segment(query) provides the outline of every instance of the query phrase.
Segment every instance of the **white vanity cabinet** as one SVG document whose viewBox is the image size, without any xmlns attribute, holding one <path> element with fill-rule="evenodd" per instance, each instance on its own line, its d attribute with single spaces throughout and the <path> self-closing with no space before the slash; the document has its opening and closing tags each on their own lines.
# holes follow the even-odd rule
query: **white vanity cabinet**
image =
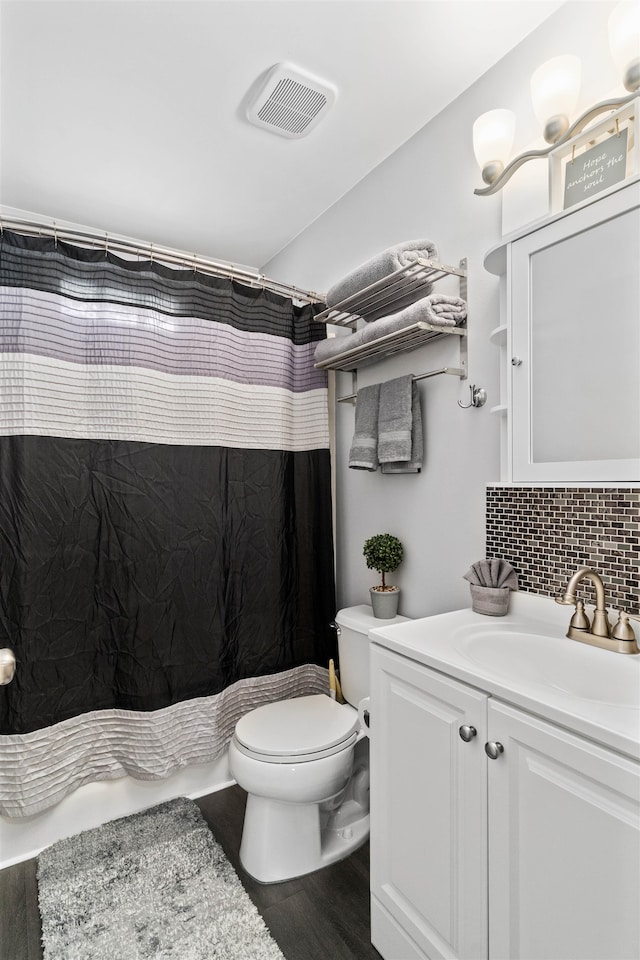
<svg viewBox="0 0 640 960">
<path fill-rule="evenodd" d="M 640 957 L 640 764 L 509 705 L 489 699 L 488 742 L 500 742 L 505 750 L 496 761 L 488 760 L 489 898 L 489 957 L 502 960 L 616 960 Z"/>
<path fill-rule="evenodd" d="M 487 957 L 487 793 L 486 789 L 487 765 L 483 745 L 486 740 L 487 695 L 377 646 L 371 645 L 371 840 L 372 942 L 386 960 L 421 960 L 426 957 Z M 460 727 L 475 728 L 477 734 L 467 744 L 459 736 Z"/>
<path fill-rule="evenodd" d="M 385 960 L 434 960 L 438 958 L 484 958 L 510 960 L 619 960 L 640 955 L 640 763 L 400 654 L 374 643 L 371 649 L 371 855 L 372 941 Z M 484 745 L 497 756 L 491 760 Z"/>
</svg>

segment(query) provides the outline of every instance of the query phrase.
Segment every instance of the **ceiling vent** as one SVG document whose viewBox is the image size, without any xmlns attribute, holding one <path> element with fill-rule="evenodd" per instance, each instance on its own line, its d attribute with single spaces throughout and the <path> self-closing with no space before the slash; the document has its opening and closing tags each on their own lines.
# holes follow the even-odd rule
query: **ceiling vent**
<svg viewBox="0 0 640 960">
<path fill-rule="evenodd" d="M 251 123 L 287 138 L 300 138 L 306 136 L 321 120 L 335 100 L 337 90 L 332 85 L 299 68 L 287 63 L 280 63 L 271 68 L 259 89 L 257 96 L 254 94 L 247 108 L 247 118 Z"/>
</svg>

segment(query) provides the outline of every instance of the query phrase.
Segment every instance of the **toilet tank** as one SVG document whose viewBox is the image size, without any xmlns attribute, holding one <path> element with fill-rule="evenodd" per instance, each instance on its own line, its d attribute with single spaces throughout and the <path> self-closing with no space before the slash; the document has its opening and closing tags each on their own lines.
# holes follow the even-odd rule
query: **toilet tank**
<svg viewBox="0 0 640 960">
<path fill-rule="evenodd" d="M 369 696 L 369 645 L 368 632 L 373 628 L 406 621 L 408 618 L 401 616 L 384 620 L 374 617 L 371 606 L 367 605 L 359 605 L 340 610 L 336 615 L 335 620 L 339 628 L 338 637 L 339 677 L 343 695 L 347 702 L 356 708 L 362 699 Z"/>
</svg>

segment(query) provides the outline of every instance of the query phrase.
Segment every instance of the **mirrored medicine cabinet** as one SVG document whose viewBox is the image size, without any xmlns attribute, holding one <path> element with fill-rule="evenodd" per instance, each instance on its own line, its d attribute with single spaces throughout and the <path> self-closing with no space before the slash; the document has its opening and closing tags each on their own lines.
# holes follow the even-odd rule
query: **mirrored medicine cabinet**
<svg viewBox="0 0 640 960">
<path fill-rule="evenodd" d="M 558 484 L 588 483 L 605 484 L 640 484 L 640 178 L 636 178 L 586 204 L 565 211 L 513 234 L 487 254 L 484 267 L 502 277 L 502 315 L 495 340 L 501 344 L 503 403 L 495 409 L 502 414 L 502 480 L 515 483 Z"/>
</svg>

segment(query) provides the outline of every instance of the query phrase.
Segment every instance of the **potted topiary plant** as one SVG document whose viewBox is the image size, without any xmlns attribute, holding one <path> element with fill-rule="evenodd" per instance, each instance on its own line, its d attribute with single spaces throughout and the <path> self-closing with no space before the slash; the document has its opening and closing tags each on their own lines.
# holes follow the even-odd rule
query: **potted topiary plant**
<svg viewBox="0 0 640 960">
<path fill-rule="evenodd" d="M 385 574 L 395 571 L 403 559 L 403 546 L 399 539 L 388 533 L 375 535 L 364 542 L 363 552 L 368 568 L 377 570 L 381 575 L 382 583 L 370 588 L 371 604 L 373 609 L 374 617 L 382 619 L 390 619 L 396 616 L 397 612 L 400 588 L 385 582 Z"/>
</svg>

